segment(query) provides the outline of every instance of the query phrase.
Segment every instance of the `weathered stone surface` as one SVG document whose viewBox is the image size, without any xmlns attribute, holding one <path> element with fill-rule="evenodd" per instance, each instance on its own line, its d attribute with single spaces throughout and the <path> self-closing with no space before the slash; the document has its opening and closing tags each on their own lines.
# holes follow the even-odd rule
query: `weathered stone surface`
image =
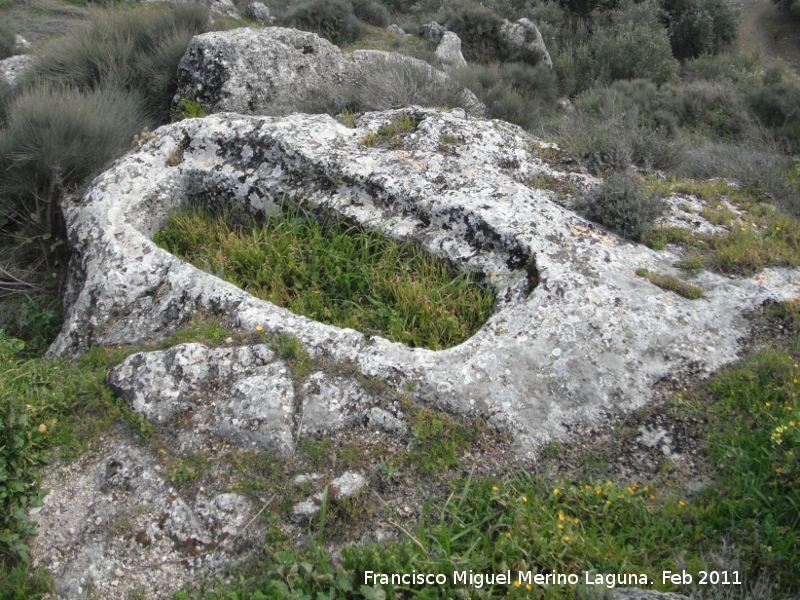
<svg viewBox="0 0 800 600">
<path fill-rule="evenodd" d="M 178 88 L 174 102 L 187 98 L 200 102 L 211 112 L 228 111 L 250 114 L 280 115 L 302 110 L 309 112 L 318 111 L 359 89 L 375 87 L 378 94 L 383 80 L 394 87 L 407 88 L 412 85 L 439 88 L 455 85 L 446 74 L 434 69 L 423 61 L 395 53 L 372 50 L 355 51 L 349 56 L 344 56 L 338 48 L 315 34 L 291 29 L 273 27 L 262 29 L 247 28 L 203 34 L 193 39 L 178 67 Z M 391 76 L 414 70 L 413 81 L 401 80 L 400 87 Z M 479 103 L 472 93 L 466 93 L 463 104 L 468 110 Z"/>
<path fill-rule="evenodd" d="M 299 390 L 299 402 L 295 400 L 294 384 L 288 366 L 263 345 L 210 349 L 200 344 L 183 344 L 167 350 L 134 354 L 110 371 L 107 378 L 109 386 L 122 396 L 134 410 L 155 424 L 165 427 L 174 434 L 182 451 L 196 447 L 207 436 L 222 437 L 243 448 L 269 449 L 283 455 L 291 453 L 299 436 L 337 431 L 363 421 L 367 410 L 374 402 L 354 378 L 333 375 L 320 371 L 306 376 Z M 384 430 L 402 431 L 395 424 L 388 421 Z"/>
<path fill-rule="evenodd" d="M 407 35 L 405 31 L 398 25 L 393 23 L 389 25 L 387 29 L 398 35 Z"/>
<path fill-rule="evenodd" d="M 360 473 L 352 471 L 348 471 L 332 481 L 330 485 L 330 493 L 337 502 L 352 497 L 362 490 L 366 485 L 366 479 Z"/>
<path fill-rule="evenodd" d="M 209 14 L 212 16 L 222 16 L 237 19 L 241 18 L 239 11 L 231 0 L 213 0 L 209 6 Z"/>
<path fill-rule="evenodd" d="M 403 435 L 407 433 L 408 429 L 407 425 L 402 421 L 387 411 L 377 407 L 372 407 L 368 413 L 369 424 L 372 428 L 390 433 L 394 433 L 399 435 Z"/>
<path fill-rule="evenodd" d="M 447 28 L 433 21 L 428 23 L 421 25 L 419 29 L 419 35 L 423 38 L 438 44 L 446 32 Z"/>
<path fill-rule="evenodd" d="M 262 25 L 269 25 L 273 23 L 275 19 L 274 17 L 270 15 L 269 8 L 260 2 L 253 2 L 247 6 L 245 13 L 249 18 Z"/>
<path fill-rule="evenodd" d="M 533 149 L 538 143 L 517 127 L 446 112 L 413 108 L 364 115 L 353 130 L 324 115 L 293 115 L 281 118 L 217 115 L 158 128 L 153 139 L 95 180 L 81 201 L 66 202 L 64 212 L 73 251 L 65 296 L 67 320 L 49 356 L 72 356 L 95 344 L 137 344 L 169 334 L 199 310 L 207 310 L 244 329 L 295 335 L 310 355 L 353 364 L 365 375 L 410 391 L 414 399 L 469 416 L 477 416 L 513 432 L 515 451 L 529 457 L 541 442 L 565 437 L 571 424 L 601 419 L 609 412 L 641 406 L 651 395 L 651 386 L 669 373 L 685 370 L 703 374 L 735 360 L 749 323 L 742 313 L 768 298 L 789 299 L 800 294 L 798 270 L 768 269 L 753 277 L 734 279 L 704 271 L 693 281 L 705 290 L 704 298 L 694 302 L 658 288 L 634 274 L 637 267 L 670 274 L 680 256 L 668 250 L 658 252 L 617 238 L 558 204 L 555 194 L 525 184 L 539 173 L 561 178 Z M 273 199 L 286 195 L 336 210 L 366 227 L 380 226 L 391 237 L 406 238 L 468 270 L 483 274 L 497 290 L 498 303 L 490 320 L 468 342 L 444 351 L 414 349 L 291 314 L 191 266 L 155 246 L 150 239 L 172 213 L 200 194 L 211 206 L 239 206 L 255 212 L 273 209 Z M 412 115 L 419 125 L 403 139 L 403 149 L 367 147 L 359 140 L 399 115 Z M 456 153 L 440 151 L 442 134 L 458 134 Z M 589 176 L 570 176 L 579 185 L 595 185 Z M 181 164 L 170 159 L 182 147 Z"/>
<path fill-rule="evenodd" d="M 461 52 L 461 39 L 454 32 L 445 32 L 434 53 L 434 57 L 448 70 L 466 67 L 467 64 Z"/>
<path fill-rule="evenodd" d="M 101 598 L 126 598 L 135 591 L 148 591 L 147 597 L 166 597 L 201 572 L 212 573 L 223 565 L 239 559 L 239 552 L 252 547 L 259 527 L 252 527 L 255 536 L 245 544 L 242 534 L 252 512 L 249 500 L 237 494 L 226 493 L 206 498 L 200 494 L 194 499 L 182 497 L 170 489 L 163 468 L 145 451 L 126 444 L 92 464 L 74 464 L 46 474 L 43 484 L 51 491 L 43 500 L 43 506 L 31 515 L 41 533 L 31 541 L 35 567 L 44 567 L 55 576 L 57 598 L 66 599 Z"/>
<path fill-rule="evenodd" d="M 4 82 L 12 86 L 16 84 L 24 74 L 33 64 L 35 60 L 34 56 L 22 54 L 10 57 L 0 61 L 0 82 Z"/>
<path fill-rule="evenodd" d="M 31 48 L 31 44 L 26 38 L 18 34 L 14 34 L 14 54 L 22 54 L 28 52 Z"/>
<path fill-rule="evenodd" d="M 155 423 L 174 429 L 181 446 L 188 447 L 195 445 L 198 432 L 227 438 L 240 446 L 274 450 L 280 454 L 288 454 L 293 446 L 294 389 L 287 365 L 281 361 L 264 345 L 230 348 L 210 349 L 200 344 L 183 344 L 166 351 L 134 354 L 109 372 L 107 381 L 136 411 Z"/>
<path fill-rule="evenodd" d="M 335 377 L 323 372 L 318 372 L 309 376 L 303 383 L 301 391 L 302 398 L 301 429 L 301 435 L 312 433 L 329 432 L 347 427 L 363 417 L 364 411 L 363 405 L 368 401 L 359 383 L 340 377 Z"/>
<path fill-rule="evenodd" d="M 366 480 L 362 474 L 354 471 L 347 471 L 331 482 L 328 487 L 328 500 L 334 502 L 339 502 L 352 497 L 359 493 L 367 484 Z M 306 521 L 312 518 L 318 514 L 324 501 L 324 490 L 305 500 L 297 503 L 293 506 L 292 515 L 293 519 L 300 522 Z"/>
<path fill-rule="evenodd" d="M 535 24 L 525 17 L 513 23 L 506 21 L 500 29 L 500 33 L 511 48 L 523 52 L 527 52 L 534 56 L 539 57 L 546 66 L 552 69 L 553 63 L 540 32 Z"/>
</svg>

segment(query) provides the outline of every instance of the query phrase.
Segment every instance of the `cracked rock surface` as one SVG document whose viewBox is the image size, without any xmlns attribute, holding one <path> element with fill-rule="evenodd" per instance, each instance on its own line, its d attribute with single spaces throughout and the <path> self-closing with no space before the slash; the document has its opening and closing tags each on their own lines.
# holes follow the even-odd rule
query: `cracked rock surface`
<svg viewBox="0 0 800 600">
<path fill-rule="evenodd" d="M 753 277 L 735 279 L 704 271 L 693 281 L 705 290 L 703 299 L 692 301 L 656 287 L 634 273 L 639 268 L 670 274 L 680 256 L 618 239 L 558 203 L 554 193 L 527 185 L 537 174 L 576 179 L 542 160 L 538 142 L 515 126 L 467 117 L 464 112 L 411 108 L 363 115 L 353 130 L 322 114 L 256 118 L 224 113 L 176 123 L 155 130 L 153 138 L 95 180 L 83 198 L 66 203 L 64 211 L 73 251 L 66 294 L 66 322 L 49 356 L 75 356 L 95 344 L 134 345 L 165 337 L 201 310 L 222 317 L 231 327 L 294 335 L 311 356 L 355 366 L 364 376 L 377 378 L 423 402 L 469 417 L 480 417 L 513 433 L 515 453 L 532 457 L 539 443 L 566 437 L 572 424 L 600 419 L 608 412 L 639 407 L 650 398 L 653 384 L 675 372 L 707 373 L 735 359 L 748 324 L 742 313 L 769 298 L 788 299 L 800 294 L 796 270 L 768 269 Z M 409 239 L 455 266 L 481 274 L 498 290 L 495 312 L 477 334 L 457 347 L 438 351 L 410 347 L 296 316 L 190 265 L 154 245 L 151 236 L 165 225 L 168 216 L 198 197 L 221 209 L 236 207 L 255 214 L 274 210 L 277 199 L 303 197 L 308 204 L 336 211 L 368 228 L 380 227 L 390 236 Z M 281 386 L 280 363 L 258 347 L 223 350 L 224 357 L 192 346 L 147 358 L 131 358 L 115 381 L 150 418 L 171 418 L 192 400 L 191 382 L 219 378 L 222 361 L 233 374 L 247 360 L 255 371 L 221 387 L 226 402 L 238 403 L 237 418 L 218 406 L 208 409 L 225 436 L 242 435 L 246 442 L 285 447 L 287 430 L 280 418 L 290 389 Z M 314 402 L 306 425 L 310 431 L 327 420 L 345 425 L 353 415 L 336 407 L 359 395 L 342 382 L 324 378 L 315 384 L 337 386 L 339 393 L 303 391 Z M 417 126 L 396 143 L 366 147 L 360 139 L 401 115 L 410 116 Z M 148 361 L 164 382 L 149 402 L 137 397 L 135 380 L 148 381 L 139 368 Z M 188 377 L 178 381 L 170 369 L 181 354 Z M 440 139 L 445 134 L 458 138 L 452 151 L 442 152 Z M 270 443 L 263 437 L 267 420 L 277 428 Z M 377 427 L 397 427 L 378 413 L 374 418 Z M 195 352 L 207 352 L 197 372 L 192 361 Z M 269 407 L 255 398 L 269 388 Z M 577 176 L 584 186 L 597 184 L 592 178 Z"/>
<path fill-rule="evenodd" d="M 186 98 L 198 102 L 209 112 L 232 111 L 246 114 L 279 115 L 314 108 L 324 108 L 351 96 L 354 89 L 367 89 L 372 101 L 379 95 L 381 87 L 386 86 L 387 100 L 391 103 L 398 99 L 392 97 L 398 84 L 392 82 L 394 78 L 405 82 L 405 87 L 444 88 L 455 85 L 448 75 L 417 59 L 396 53 L 373 50 L 357 50 L 345 56 L 339 48 L 315 34 L 287 28 L 270 27 L 262 29 L 245 28 L 203 34 L 193 38 L 179 65 L 177 76 L 178 86 L 174 103 Z M 480 114 L 485 109 L 471 92 L 463 91 L 462 107 Z M 455 51 L 460 55 L 460 40 Z"/>
<path fill-rule="evenodd" d="M 46 473 L 43 483 L 51 492 L 44 497 L 42 507 L 33 510 L 31 515 L 42 535 L 36 536 L 32 543 L 33 567 L 46 567 L 56 578 L 56 598 L 127 598 L 144 590 L 158 590 L 159 597 L 165 597 L 196 577 L 213 573 L 223 565 L 235 561 L 241 551 L 252 546 L 261 533 L 257 525 L 244 530 L 253 511 L 250 501 L 240 494 L 226 493 L 208 496 L 199 493 L 193 498 L 184 498 L 173 491 L 166 479 L 163 467 L 147 452 L 126 443 L 87 467 L 78 463 Z"/>
</svg>

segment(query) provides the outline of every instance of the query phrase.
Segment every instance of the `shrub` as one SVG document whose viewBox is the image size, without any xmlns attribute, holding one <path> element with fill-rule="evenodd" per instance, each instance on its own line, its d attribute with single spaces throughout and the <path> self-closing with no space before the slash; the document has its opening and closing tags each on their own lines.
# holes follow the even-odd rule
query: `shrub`
<svg viewBox="0 0 800 600">
<path fill-rule="evenodd" d="M 455 71 L 452 76 L 462 85 L 475 93 L 479 100 L 485 104 L 489 116 L 511 122 L 529 129 L 538 123 L 542 115 L 551 112 L 558 97 L 558 87 L 555 75 L 542 65 L 534 67 L 523 63 L 494 64 L 488 65 L 472 65 Z"/>
<path fill-rule="evenodd" d="M 716 55 L 704 55 L 684 62 L 684 79 L 688 81 L 703 80 L 727 83 L 734 83 L 745 89 L 750 89 L 762 86 L 762 65 L 759 55 L 755 53 L 750 54 L 742 52 L 733 55 L 726 54 Z M 775 70 L 769 70 L 770 76 L 774 78 Z"/>
<path fill-rule="evenodd" d="M 679 89 L 670 87 L 664 90 L 662 97 L 665 107 L 678 117 L 682 125 L 712 139 L 741 139 L 751 132 L 752 125 L 743 100 L 737 89 L 728 82 L 714 83 L 702 81 L 691 82 Z"/>
<path fill-rule="evenodd" d="M 793 215 L 800 216 L 800 190 L 795 182 L 787 181 L 787 173 L 792 165 L 790 159 L 781 153 L 768 139 L 763 139 L 754 148 L 723 142 L 708 142 L 704 144 L 696 143 L 688 147 L 677 170 L 682 176 L 698 179 L 721 177 L 734 181 L 761 198 L 775 201 Z"/>
<path fill-rule="evenodd" d="M 648 86 L 637 82 L 624 83 L 623 93 L 618 93 L 615 88 L 624 82 L 619 82 L 606 91 L 593 90 L 576 100 L 576 110 L 556 124 L 551 132 L 568 151 L 581 159 L 595 172 L 600 173 L 622 170 L 633 164 L 646 169 L 670 170 L 676 168 L 682 160 L 683 144 L 680 138 L 672 135 L 670 129 L 670 115 L 657 110 L 649 114 L 652 108 L 646 100 Z M 641 89 L 644 108 L 635 102 L 625 93 L 625 88 Z"/>
<path fill-rule="evenodd" d="M 490 9 L 471 1 L 464 1 L 448 6 L 441 20 L 449 30 L 455 32 L 463 42 L 462 49 L 465 59 L 469 62 L 487 63 L 497 61 L 501 61 L 505 58 L 506 50 L 499 32 L 503 20 Z"/>
<path fill-rule="evenodd" d="M 590 88 L 595 82 L 595 75 L 591 52 L 587 43 L 575 44 L 569 43 L 559 53 L 552 56 L 554 64 L 554 70 L 557 75 L 564 93 L 569 96 L 576 96 Z"/>
<path fill-rule="evenodd" d="M 377 0 L 352 0 L 353 11 L 356 17 L 367 24 L 379 27 L 387 27 L 390 22 L 391 16 L 386 6 Z"/>
<path fill-rule="evenodd" d="M 132 137 L 147 123 L 139 95 L 113 88 L 107 88 L 84 92 L 73 88 L 59 89 L 38 86 L 23 92 L 10 108 L 6 128 L 0 131 L 0 169 L 5 175 L 0 184 L 0 195 L 3 210 L 19 222 L 36 226 L 41 232 L 60 234 L 60 198 L 64 191 L 76 188 L 130 146 Z"/>
<path fill-rule="evenodd" d="M 25 404 L 4 385 L 0 389 L 0 557 L 20 555 L 24 556 L 27 549 L 24 539 L 36 531 L 28 516 L 28 509 L 35 506 L 40 496 L 37 486 L 33 466 L 46 463 L 42 445 L 45 433 L 38 430 L 30 420 Z M 9 339 L 0 331 L 0 355 L 5 369 L 16 357 L 17 353 L 25 347 L 19 340 Z"/>
<path fill-rule="evenodd" d="M 600 81 L 610 83 L 616 80 L 640 78 L 651 80 L 659 85 L 675 79 L 678 73 L 678 63 L 671 55 L 669 39 L 665 30 L 661 29 L 656 31 L 646 26 L 638 26 L 615 34 L 602 32 L 593 38 L 591 44 L 595 71 Z"/>
<path fill-rule="evenodd" d="M 105 10 L 94 12 L 89 22 L 74 32 L 52 41 L 45 49 L 32 75 L 39 81 L 86 91 L 110 86 L 139 93 L 145 102 L 152 124 L 169 120 L 169 107 L 174 93 L 177 65 L 192 37 L 205 30 L 209 11 L 201 5 L 186 5 L 180 4 L 168 9 L 161 7 Z"/>
<path fill-rule="evenodd" d="M 286 13 L 283 19 L 283 23 L 288 26 L 317 33 L 335 44 L 339 44 L 354 41 L 363 35 L 364 27 L 355 15 L 351 4 L 346 0 L 309 0 L 293 7 Z"/>
<path fill-rule="evenodd" d="M 739 9 L 729 0 L 665 0 L 664 5 L 669 25 L 670 38 L 675 56 L 682 58 L 696 57 L 706 53 L 715 52 L 722 42 L 729 42 L 736 38 L 740 18 Z"/>
<path fill-rule="evenodd" d="M 800 90 L 797 86 L 786 83 L 778 83 L 758 89 L 750 94 L 749 101 L 751 109 L 761 124 L 776 130 L 776 134 L 788 143 L 791 151 L 797 151 L 800 147 Z"/>
<path fill-rule="evenodd" d="M 413 105 L 440 107 L 462 107 L 468 110 L 475 109 L 464 89 L 455 82 L 423 61 L 403 58 L 397 59 L 388 56 L 372 63 L 363 73 L 355 88 L 342 99 L 354 101 L 360 110 L 383 110 Z"/>
<path fill-rule="evenodd" d="M 15 35 L 4 25 L 0 25 L 0 60 L 10 57 L 14 54 L 15 45 Z"/>
<path fill-rule="evenodd" d="M 655 196 L 646 196 L 642 186 L 636 177 L 622 173 L 616 173 L 608 176 L 605 182 L 591 190 L 576 203 L 576 208 L 584 212 L 586 217 L 602 224 L 635 241 L 641 241 L 651 232 L 654 221 L 663 213 L 664 205 L 661 199 Z"/>
</svg>

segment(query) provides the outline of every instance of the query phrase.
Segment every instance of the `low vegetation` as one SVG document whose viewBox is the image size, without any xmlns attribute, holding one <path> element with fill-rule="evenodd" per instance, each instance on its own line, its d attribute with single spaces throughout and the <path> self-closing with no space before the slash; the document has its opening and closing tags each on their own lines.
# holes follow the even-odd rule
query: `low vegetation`
<svg viewBox="0 0 800 600">
<path fill-rule="evenodd" d="M 688 299 L 694 300 L 703 297 L 703 290 L 698 286 L 693 285 L 681 280 L 676 277 L 652 272 L 646 269 L 637 269 L 636 274 L 646 279 L 658 287 L 670 291 L 674 292 Z"/>
<path fill-rule="evenodd" d="M 399 515 L 390 514 L 389 521 L 399 529 L 400 541 L 343 547 L 340 559 L 334 559 L 317 539 L 303 549 L 280 546 L 246 569 L 234 587 L 222 582 L 202 592 L 180 593 L 176 598 L 213 600 L 272 597 L 342 596 L 360 598 L 401 598 L 410 593 L 423 598 L 447 596 L 570 598 L 600 598 L 605 588 L 603 574 L 643 574 L 655 589 L 692 592 L 701 597 L 740 597 L 789 598 L 800 590 L 794 569 L 800 557 L 799 471 L 800 427 L 796 417 L 799 371 L 792 353 L 800 346 L 795 329 L 788 346 L 761 350 L 688 393 L 675 394 L 665 412 L 690 421 L 703 438 L 712 482 L 700 491 L 688 492 L 684 481 L 667 478 L 660 484 L 626 480 L 615 481 L 587 472 L 579 479 L 549 476 L 546 458 L 540 469 L 513 471 L 503 478 L 476 478 L 470 475 L 451 481 L 448 493 L 428 497 L 417 525 L 404 527 Z M 440 586 L 393 586 L 365 580 L 366 571 L 381 573 L 428 573 L 444 575 L 446 583 Z M 518 572 L 578 574 L 580 585 L 601 575 L 599 586 L 535 586 L 518 577 Z M 512 571 L 512 581 L 476 589 L 454 582 L 453 571 L 481 574 Z M 793 302 L 771 308 L 780 322 L 800 324 L 800 312 Z M 680 587 L 663 579 L 663 571 L 692 573 L 695 585 Z M 727 572 L 727 576 L 707 575 L 705 586 L 697 585 L 701 571 Z M 372 502 L 381 505 L 381 495 L 373 492 Z M 323 517 L 316 526 L 325 529 Z"/>
<path fill-rule="evenodd" d="M 309 212 L 297 209 L 282 216 L 269 217 L 264 224 L 235 224 L 201 209 L 173 216 L 165 229 L 156 235 L 155 240 L 170 252 L 239 286 L 254 295 L 320 321 L 358 330 L 412 346 L 442 348 L 456 345 L 474 334 L 492 312 L 494 296 L 479 285 L 468 274 L 453 275 L 443 262 L 410 245 L 393 241 L 377 231 L 361 231 L 336 218 L 321 221 Z M 391 138 L 399 134 L 398 125 L 384 135 Z"/>
<path fill-rule="evenodd" d="M 651 178 L 645 186 L 650 192 L 663 195 L 676 194 L 694 195 L 708 203 L 701 216 L 726 230 L 725 234 L 695 233 L 684 229 L 668 227 L 658 227 L 648 241 L 652 248 L 660 248 L 666 243 L 678 244 L 686 248 L 690 255 L 678 265 L 691 273 L 695 273 L 704 268 L 735 275 L 747 275 L 755 273 L 767 266 L 783 266 L 792 267 L 800 265 L 800 222 L 795 218 L 779 211 L 771 205 L 760 201 L 751 191 L 743 191 L 722 181 L 696 182 L 672 178 L 664 183 Z"/>
<path fill-rule="evenodd" d="M 636 241 L 642 241 L 650 234 L 654 222 L 663 212 L 665 207 L 661 198 L 653 194 L 646 195 L 642 186 L 637 177 L 622 173 L 616 173 L 609 176 L 604 183 L 590 190 L 575 203 L 575 208 L 584 212 L 587 218 L 607 226 L 623 236 Z"/>
<path fill-rule="evenodd" d="M 587 215 L 626 236 L 653 245 L 682 244 L 688 256 L 680 265 L 690 273 L 706 268 L 733 275 L 751 274 L 768 265 L 799 266 L 800 88 L 778 65 L 764 65 L 758 55 L 724 52 L 736 33 L 738 11 L 726 0 L 566 1 L 309 0 L 297 3 L 277 2 L 284 24 L 308 29 L 349 48 L 385 44 L 433 64 L 434 44 L 377 30 L 394 20 L 411 34 L 433 19 L 460 33 L 470 66 L 455 73 L 453 86 L 433 81 L 427 64 L 379 63 L 348 91 L 321 95 L 313 109 L 340 113 L 352 125 L 361 112 L 416 104 L 454 107 L 465 103 L 462 85 L 473 91 L 492 117 L 510 121 L 559 144 L 607 182 L 576 203 Z M 278 525 L 289 507 L 264 513 L 270 527 L 262 555 L 231 578 L 177 597 L 233 600 L 279 597 L 400 598 L 410 594 L 488 597 L 591 597 L 593 589 L 527 589 L 525 580 L 466 591 L 450 583 L 441 590 L 365 585 L 364 571 L 452 574 L 454 568 L 486 573 L 499 571 L 643 573 L 661 589 L 676 589 L 660 580 L 662 570 L 714 568 L 740 574 L 742 597 L 789 598 L 800 594 L 796 569 L 800 561 L 798 383 L 800 308 L 791 301 L 769 309 L 789 335 L 667 402 L 668 414 L 691 416 L 713 483 L 691 495 L 682 480 L 638 481 L 605 477 L 589 468 L 578 477 L 553 476 L 546 463 L 565 449 L 554 445 L 537 465 L 509 465 L 496 477 L 469 475 L 469 449 L 497 442 L 479 422 L 474 426 L 402 399 L 411 426 L 405 450 L 394 452 L 308 439 L 297 448 L 303 462 L 321 468 L 371 466 L 373 491 L 347 506 L 323 512 L 304 545 L 286 537 Z M 40 356 L 60 324 L 56 290 L 66 259 L 60 203 L 129 147 L 135 134 L 173 119 L 204 117 L 204 108 L 187 100 L 170 115 L 176 65 L 191 37 L 208 29 L 207 11 L 198 5 L 86 8 L 33 4 L 32 9 L 86 20 L 76 30 L 40 45 L 38 66 L 19 88 L 0 85 L 0 284 L 0 541 L 0 598 L 40 598 L 53 589 L 50 577 L 26 564 L 25 538 L 32 530 L 26 510 L 38 502 L 40 466 L 55 458 L 68 460 L 91 447 L 100 433 L 117 423 L 149 437 L 154 430 L 113 397 L 103 382 L 106 371 L 134 348 L 94 349 L 78 363 L 46 362 Z M 377 233 L 329 237 L 348 228 L 341 222 L 320 223 L 303 212 L 246 228 L 199 212 L 175 218 L 160 239 L 175 253 L 295 311 L 415 346 L 447 347 L 468 338 L 492 311 L 493 299 L 485 289 L 404 245 L 391 246 Z M 315 366 L 295 338 L 231 331 L 214 319 L 199 319 L 169 341 L 264 341 L 289 362 L 296 378 Z M 284 488 L 291 469 L 272 456 L 237 452 L 227 458 L 239 490 L 255 495 Z M 702 216 L 726 230 L 724 234 L 693 234 L 682 228 L 652 227 L 666 194 L 694 194 L 709 204 Z M 538 25 L 555 64 L 551 72 L 539 56 L 510 50 L 500 35 L 501 20 L 526 16 Z M 331 551 L 329 541 L 346 539 L 347 527 L 379 517 L 396 528 L 398 540 Z M 411 524 L 387 507 L 381 485 L 419 485 L 427 496 L 419 520 Z M 170 457 L 168 475 L 178 488 L 202 480 L 207 465 L 200 459 Z M 366 137 L 363 143 L 399 147 L 414 125 L 397 122 Z M 697 297 L 703 292 L 686 282 L 649 272 L 641 275 L 667 289 Z M 631 169 L 656 169 L 676 174 L 665 182 L 628 176 Z M 12 52 L 14 29 L 0 25 L 0 60 Z M 699 597 L 730 597 L 732 587 L 689 589 Z M 363 264 L 382 281 L 373 282 L 348 269 Z M 571 99 L 572 110 L 561 112 L 556 100 Z M 739 184 L 696 182 L 714 176 Z M 793 0 L 774 0 L 782 9 L 793 9 Z M 357 262 L 384 255 L 390 263 Z M 574 194 L 571 188 L 557 191 L 563 200 Z M 441 138 L 446 151 L 458 140 Z M 530 185 L 549 187 L 545 176 Z"/>
</svg>

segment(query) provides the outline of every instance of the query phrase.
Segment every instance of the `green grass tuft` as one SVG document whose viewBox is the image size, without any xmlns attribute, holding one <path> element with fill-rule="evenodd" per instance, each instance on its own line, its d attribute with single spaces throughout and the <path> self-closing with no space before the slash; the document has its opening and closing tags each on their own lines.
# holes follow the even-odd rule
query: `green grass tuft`
<svg viewBox="0 0 800 600">
<path fill-rule="evenodd" d="M 647 279 L 656 286 L 666 290 L 674 292 L 688 299 L 694 300 L 703 297 L 703 290 L 699 287 L 683 281 L 673 276 L 654 273 L 642 268 L 636 270 L 636 275 Z"/>
<path fill-rule="evenodd" d="M 155 236 L 156 242 L 174 254 L 235 284 L 256 296 L 323 322 L 356 329 L 415 347 L 444 348 L 463 342 L 476 332 L 493 310 L 494 297 L 465 273 L 453 277 L 446 265 L 411 245 L 393 241 L 376 231 L 360 231 L 341 222 L 321 223 L 309 213 L 297 211 L 282 218 L 270 217 L 264 225 L 230 226 L 223 217 L 216 217 L 201 208 L 172 217 L 167 227 Z"/>
</svg>

